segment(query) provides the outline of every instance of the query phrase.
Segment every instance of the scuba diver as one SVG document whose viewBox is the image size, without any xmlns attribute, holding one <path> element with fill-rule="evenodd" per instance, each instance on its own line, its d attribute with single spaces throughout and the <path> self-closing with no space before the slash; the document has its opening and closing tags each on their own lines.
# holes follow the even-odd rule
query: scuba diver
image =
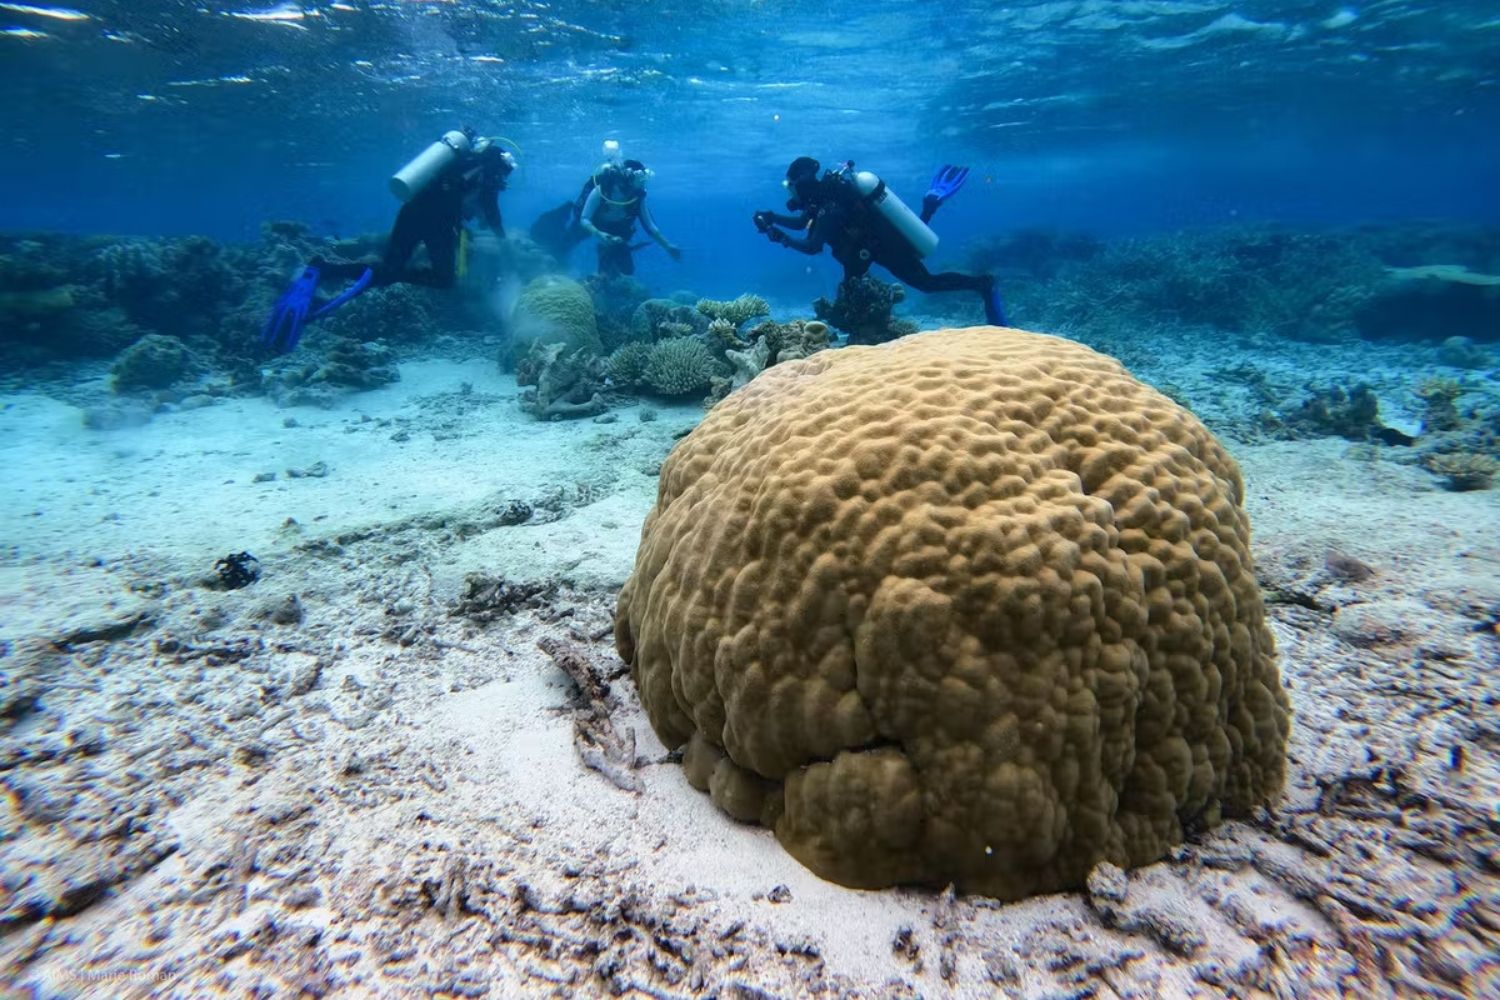
<svg viewBox="0 0 1500 1000">
<path fill-rule="evenodd" d="M 307 323 L 325 316 L 368 289 L 401 282 L 437 288 L 451 288 L 458 278 L 466 236 L 464 221 L 478 216 L 502 240 L 505 235 L 497 197 L 516 165 L 515 158 L 494 139 L 477 135 L 470 127 L 446 133 L 394 175 L 389 182 L 390 191 L 402 202 L 382 258 L 378 262 L 311 259 L 278 301 L 262 334 L 262 345 L 278 354 L 294 350 Z M 320 281 L 327 279 L 354 282 L 346 290 L 320 305 L 313 304 Z M 420 269 L 408 266 L 418 244 L 425 244 L 431 266 Z"/>
<path fill-rule="evenodd" d="M 670 242 L 658 229 L 645 203 L 647 181 L 653 173 L 638 160 L 622 158 L 618 140 L 606 140 L 603 146 L 605 159 L 583 184 L 577 197 L 540 216 L 530 229 L 532 238 L 562 262 L 583 239 L 593 237 L 598 240 L 598 273 L 606 276 L 634 274 L 633 251 L 650 245 L 646 243 L 630 244 L 636 221 L 675 260 L 681 260 L 681 250 Z"/>
<path fill-rule="evenodd" d="M 938 208 L 961 188 L 968 175 L 968 167 L 944 166 L 936 173 L 924 198 L 920 216 L 910 210 L 873 172 L 855 171 L 852 160 L 819 175 L 819 161 L 805 156 L 792 161 L 783 183 L 792 194 L 786 208 L 797 215 L 782 215 L 766 209 L 753 214 L 754 225 L 772 241 L 810 255 L 819 254 L 826 244 L 844 268 L 844 282 L 864 275 L 876 263 L 905 284 L 922 292 L 973 291 L 982 296 L 987 323 L 1005 326 L 1004 308 L 993 276 L 947 272 L 932 274 L 921 260 L 936 248 L 939 237 L 926 225 Z M 807 232 L 806 238 L 795 238 L 777 226 Z"/>
</svg>

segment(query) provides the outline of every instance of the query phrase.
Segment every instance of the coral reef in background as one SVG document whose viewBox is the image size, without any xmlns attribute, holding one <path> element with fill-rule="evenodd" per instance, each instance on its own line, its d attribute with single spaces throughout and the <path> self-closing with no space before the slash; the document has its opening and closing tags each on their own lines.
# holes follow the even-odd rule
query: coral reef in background
<svg viewBox="0 0 1500 1000">
<path fill-rule="evenodd" d="M 1473 392 L 1473 387 L 1445 377 L 1423 379 L 1411 391 L 1421 405 L 1422 434 L 1418 440 L 1417 465 L 1439 477 L 1445 488 L 1456 491 L 1489 489 L 1500 464 L 1500 407 L 1495 406 L 1492 398 Z M 1479 401 L 1461 407 L 1458 402 L 1466 396 L 1478 400 L 1491 399 L 1488 407 Z"/>
<path fill-rule="evenodd" d="M 1387 278 L 1381 261 L 1357 242 L 1341 236 L 1252 229 L 1247 230 L 1187 232 L 1113 243 L 1092 260 L 1065 268 L 1046 290 L 1047 312 L 1058 324 L 1109 323 L 1130 326 L 1148 318 L 1232 330 L 1256 330 L 1318 343 L 1356 336 L 1356 318 Z"/>
<path fill-rule="evenodd" d="M 315 349 L 298 352 L 271 360 L 265 367 L 261 388 L 281 406 L 311 405 L 328 408 L 352 392 L 372 389 L 398 381 L 400 376 L 392 349 L 379 341 L 364 342 L 348 337 L 322 338 Z"/>
<path fill-rule="evenodd" d="M 1474 273 L 1460 266 L 1446 265 L 1387 269 L 1390 279 L 1372 299 L 1360 317 L 1361 332 L 1372 339 L 1415 340 L 1442 340 L 1452 335 L 1464 335 L 1474 339 L 1492 342 L 1500 341 L 1500 275 Z"/>
<path fill-rule="evenodd" d="M 1092 344 L 1137 336 L 1143 325 L 1175 323 L 1322 343 L 1363 338 L 1441 341 L 1455 335 L 1481 340 L 1500 338 L 1500 287 L 1483 279 L 1500 273 L 1500 228 L 1412 224 L 1306 231 L 1267 226 L 1231 226 L 1182 231 L 1102 243 L 1086 235 L 1027 233 L 978 241 L 969 247 L 969 268 L 998 274 L 1015 322 L 1063 332 Z M 965 302 L 938 296 L 925 302 L 926 309 L 946 315 L 968 308 Z"/>
<path fill-rule="evenodd" d="M 791 853 L 821 876 L 851 886 L 946 885 L 1007 899 L 1082 885 L 1096 864 L 1148 865 L 1188 834 L 1271 801 L 1282 783 L 1290 718 L 1250 553 L 1241 477 L 1236 464 L 1194 416 L 1134 379 L 1116 362 L 1068 340 L 1010 331 L 975 330 L 927 333 L 878 347 L 841 349 L 767 371 L 716 407 L 668 456 L 632 574 L 619 596 L 615 636 L 654 729 L 668 747 L 683 748 L 686 778 L 734 818 L 768 825 Z"/>
<path fill-rule="evenodd" d="M 111 369 L 111 384 L 116 392 L 128 392 L 134 390 L 167 388 L 187 374 L 192 364 L 191 356 L 183 342 L 177 337 L 158 334 L 150 334 L 143 337 L 120 354 Z"/>
<path fill-rule="evenodd" d="M 1453 367 L 1471 370 L 1475 370 L 1487 368 L 1494 364 L 1494 355 L 1478 345 L 1471 338 L 1464 336 L 1450 336 L 1443 341 L 1438 352 L 1438 359 L 1440 363 Z"/>
<path fill-rule="evenodd" d="M 635 336 L 632 321 L 636 311 L 650 296 L 646 286 L 631 276 L 612 276 L 595 274 L 584 278 L 581 283 L 588 291 L 593 301 L 599 336 L 604 350 L 612 352 Z"/>
<path fill-rule="evenodd" d="M 916 323 L 893 316 L 894 307 L 906 297 L 902 285 L 881 281 L 867 274 L 842 281 L 832 302 L 821 296 L 814 303 L 814 313 L 818 319 L 846 333 L 850 344 L 866 345 L 883 343 L 916 331 Z"/>
<path fill-rule="evenodd" d="M 430 337 L 436 323 L 431 304 L 431 290 L 402 284 L 369 290 L 319 322 L 318 336 L 366 341 L 379 341 L 392 345 L 413 344 Z"/>
<path fill-rule="evenodd" d="M 633 339 L 650 341 L 695 336 L 705 333 L 709 325 L 709 318 L 694 307 L 671 299 L 651 298 L 641 303 L 634 312 L 631 323 L 631 335 Z"/>
</svg>

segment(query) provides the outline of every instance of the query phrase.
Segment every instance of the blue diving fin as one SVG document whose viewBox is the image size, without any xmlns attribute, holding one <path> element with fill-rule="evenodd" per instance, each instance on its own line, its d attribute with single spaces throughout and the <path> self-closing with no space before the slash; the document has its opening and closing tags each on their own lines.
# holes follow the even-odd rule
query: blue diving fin
<svg viewBox="0 0 1500 1000">
<path fill-rule="evenodd" d="M 367 267 L 360 276 L 350 287 L 321 306 L 312 313 L 310 319 L 318 319 L 332 312 L 368 289 L 372 282 L 374 275 L 373 269 Z"/>
<path fill-rule="evenodd" d="M 994 326 L 1007 326 L 1004 306 L 997 282 L 993 277 L 989 277 L 987 283 L 982 292 L 987 324 Z"/>
<path fill-rule="evenodd" d="M 924 198 L 924 203 L 930 201 L 935 202 L 935 206 L 940 205 L 962 188 L 969 174 L 969 168 L 950 165 L 944 165 L 934 175 Z"/>
<path fill-rule="evenodd" d="M 320 276 L 318 269 L 307 265 L 278 300 L 263 331 L 261 339 L 262 346 L 277 354 L 290 352 L 297 346 L 309 317 Z"/>
</svg>

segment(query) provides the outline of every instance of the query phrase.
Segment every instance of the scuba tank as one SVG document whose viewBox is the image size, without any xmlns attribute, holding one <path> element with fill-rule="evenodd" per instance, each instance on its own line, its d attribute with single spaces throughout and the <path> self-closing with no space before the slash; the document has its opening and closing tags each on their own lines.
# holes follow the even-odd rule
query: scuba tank
<svg viewBox="0 0 1500 1000">
<path fill-rule="evenodd" d="M 461 155 L 470 151 L 471 145 L 469 137 L 462 131 L 454 130 L 448 132 L 400 169 L 389 181 L 389 187 L 394 196 L 404 203 L 409 201 L 419 193 Z"/>
<path fill-rule="evenodd" d="M 921 258 L 927 256 L 937 247 L 939 239 L 935 232 L 871 171 L 855 171 L 851 160 L 839 171 L 847 182 L 851 183 L 864 202 L 880 214 L 912 247 Z"/>
</svg>

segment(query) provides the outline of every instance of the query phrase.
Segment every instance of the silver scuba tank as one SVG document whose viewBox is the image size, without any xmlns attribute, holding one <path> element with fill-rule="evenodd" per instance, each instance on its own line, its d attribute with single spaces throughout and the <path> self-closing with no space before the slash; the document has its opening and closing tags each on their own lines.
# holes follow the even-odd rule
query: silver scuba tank
<svg viewBox="0 0 1500 1000">
<path fill-rule="evenodd" d="M 428 185 L 461 155 L 470 151 L 470 141 L 462 131 L 453 130 L 446 133 L 393 175 L 389 181 L 389 187 L 394 196 L 404 203 L 409 201 Z"/>
<path fill-rule="evenodd" d="M 935 232 L 871 171 L 856 171 L 851 173 L 851 179 L 856 189 L 864 200 L 878 211 L 908 242 L 919 256 L 926 257 L 937 247 L 939 239 Z"/>
</svg>

